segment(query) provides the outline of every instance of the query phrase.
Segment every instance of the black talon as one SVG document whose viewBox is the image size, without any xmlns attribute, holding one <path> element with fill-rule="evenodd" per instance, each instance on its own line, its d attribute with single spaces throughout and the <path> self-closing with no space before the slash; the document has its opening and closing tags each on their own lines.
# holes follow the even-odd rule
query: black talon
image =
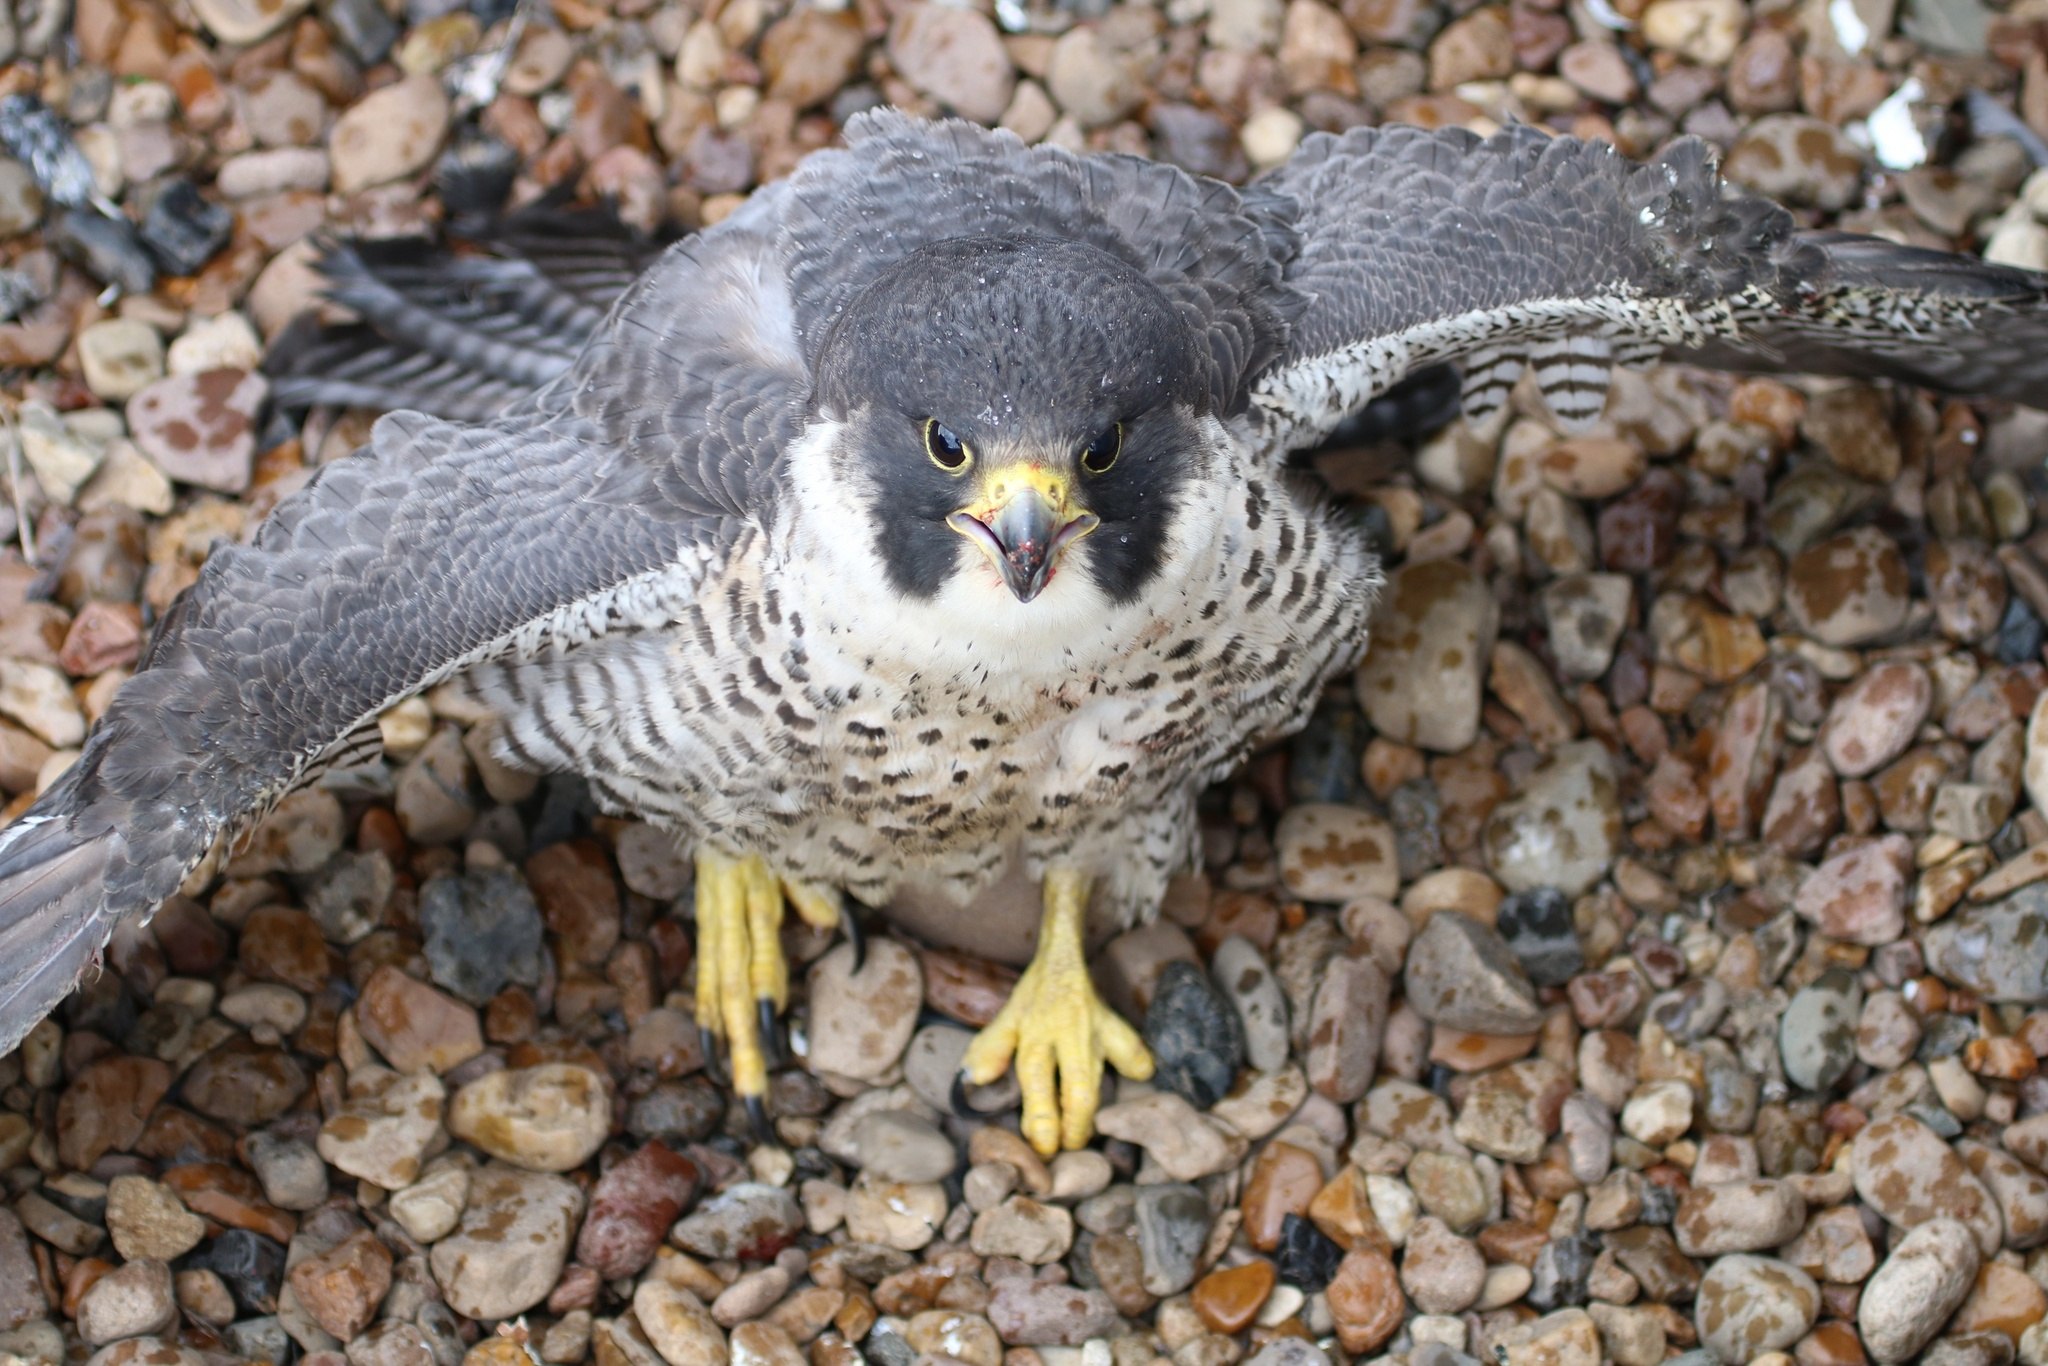
<svg viewBox="0 0 2048 1366">
<path fill-rule="evenodd" d="M 867 943 L 866 936 L 853 912 L 851 904 L 843 904 L 841 910 L 839 920 L 853 954 L 852 972 L 857 975 L 864 966 Z"/>
<path fill-rule="evenodd" d="M 714 1084 L 723 1085 L 728 1083 L 730 1077 L 721 1077 L 719 1065 L 720 1051 L 718 1036 L 707 1027 L 699 1026 L 699 1036 L 705 1074 Z"/>
<path fill-rule="evenodd" d="M 786 1042 L 774 1002 L 766 997 L 757 1000 L 757 1018 L 761 1046 L 767 1068 L 772 1071 L 786 1065 L 788 1061 Z"/>
<path fill-rule="evenodd" d="M 967 1101 L 966 1088 L 968 1083 L 966 1073 L 962 1071 L 955 1074 L 949 1093 L 949 1105 L 955 1117 L 965 1120 L 977 1120 L 986 1118 L 983 1114 L 972 1107 Z"/>
<path fill-rule="evenodd" d="M 743 1102 L 752 1132 L 758 1143 L 769 1146 L 775 1146 L 780 1143 L 769 1120 L 763 1099 L 759 1096 L 745 1096 Z"/>
</svg>

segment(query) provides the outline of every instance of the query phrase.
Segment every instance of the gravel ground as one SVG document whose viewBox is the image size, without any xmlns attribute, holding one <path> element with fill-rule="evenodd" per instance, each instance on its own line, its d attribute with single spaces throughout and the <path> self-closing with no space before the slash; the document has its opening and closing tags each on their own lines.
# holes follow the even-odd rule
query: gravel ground
<svg viewBox="0 0 2048 1366">
<path fill-rule="evenodd" d="M 1411 449 L 1325 450 L 1314 459 L 1387 545 L 1392 579 L 1369 661 L 1294 743 L 1259 759 L 1207 806 L 1206 871 L 1177 885 L 1160 921 L 1107 944 L 1098 979 L 1161 1054 L 1156 1084 L 1116 1086 L 1093 1148 L 1043 1162 L 1018 1138 L 1008 1083 L 947 1106 L 959 1051 L 1005 996 L 1012 969 L 874 925 L 868 960 L 792 929 L 803 984 L 764 1146 L 705 1065 L 689 1009 L 688 860 L 653 829 L 594 816 L 574 784 L 506 772 L 462 698 L 444 691 L 385 717 L 386 762 L 293 797 L 221 876 L 114 941 L 105 972 L 0 1065 L 0 1361 L 185 1366 L 237 1359 L 333 1366 L 729 1366 L 1099 1366 L 1502 1362 L 2048 1363 L 2048 530 L 2034 527 L 2048 420 L 1892 392 L 1662 371 L 1620 378 L 1601 427 L 1566 441 L 1524 402 L 1497 435 L 1452 428 Z M 2048 5 L 1957 0 L 1510 0 L 1169 0 L 1084 13 L 882 0 L 788 11 L 779 0 L 577 0 L 479 15 L 430 0 L 19 0 L 0 32 L 0 94 L 41 98 L 0 107 L 0 174 L 0 347 L 13 442 L 0 537 L 0 783 L 14 817 L 65 763 L 203 557 L 360 438 L 366 415 L 317 413 L 304 429 L 266 412 L 261 348 L 315 299 L 311 233 L 416 234 L 441 216 L 430 171 L 451 142 L 484 130 L 524 158 L 516 195 L 610 196 L 637 226 L 709 224 L 876 102 L 1003 123 L 1027 139 L 1146 153 L 1235 179 L 1282 160 L 1306 130 L 1385 120 L 1486 127 L 1521 118 L 1647 153 L 1681 130 L 1724 146 L 1730 174 L 1820 220 L 2048 267 Z M 66 127 L 84 160 L 50 176 Z"/>
</svg>

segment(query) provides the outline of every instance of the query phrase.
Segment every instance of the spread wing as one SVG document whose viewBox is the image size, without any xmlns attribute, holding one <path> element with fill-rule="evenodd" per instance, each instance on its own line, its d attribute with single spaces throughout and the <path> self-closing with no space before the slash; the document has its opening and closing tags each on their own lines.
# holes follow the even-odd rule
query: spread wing
<svg viewBox="0 0 2048 1366">
<path fill-rule="evenodd" d="M 1291 161 L 1254 186 L 1249 198 L 1287 220 L 1300 237 L 1285 280 L 1311 300 L 1295 323 L 1286 355 L 1257 381 L 1254 398 L 1279 445 L 1310 445 L 1363 404 L 1418 369 L 1449 360 L 1464 371 L 1466 412 L 1477 420 L 1496 410 L 1527 366 L 1559 417 L 1573 425 L 1599 416 L 1611 363 L 1640 363 L 1662 355 L 1736 369 L 1881 375 L 1957 392 L 2040 404 L 2048 393 L 2048 277 L 1848 234 L 1800 231 L 1782 208 L 1724 187 L 1705 143 L 1682 139 L 1653 163 L 1635 164 L 1604 145 L 1513 127 L 1484 140 L 1465 131 L 1389 127 L 1310 137 Z"/>
<path fill-rule="evenodd" d="M 765 238 L 736 229 L 680 244 L 620 303 L 577 370 L 497 423 L 466 427 L 408 412 L 381 419 L 366 450 L 328 466 L 265 522 L 250 546 L 217 548 L 196 584 L 167 615 L 140 671 L 118 694 L 71 770 L 0 836 L 0 1053 L 9 1049 L 68 992 L 123 915 L 154 910 L 213 847 L 327 765 L 374 748 L 379 711 L 469 666 L 671 620 L 744 520 L 763 513 L 778 452 L 801 424 L 803 367 L 772 318 L 789 314 Z M 659 395 L 666 415 L 660 441 L 623 441 L 637 404 Z"/>
<path fill-rule="evenodd" d="M 563 373 L 598 330 L 612 305 L 661 252 L 660 244 L 638 236 L 610 212 L 542 207 L 520 211 L 488 231 L 465 240 L 462 252 L 418 238 L 332 242 L 317 261 L 330 299 L 352 310 L 359 322 L 325 328 L 309 313 L 281 335 L 266 361 L 275 400 L 288 408 L 327 403 L 388 409 L 404 407 L 456 419 L 485 421 Z"/>
</svg>

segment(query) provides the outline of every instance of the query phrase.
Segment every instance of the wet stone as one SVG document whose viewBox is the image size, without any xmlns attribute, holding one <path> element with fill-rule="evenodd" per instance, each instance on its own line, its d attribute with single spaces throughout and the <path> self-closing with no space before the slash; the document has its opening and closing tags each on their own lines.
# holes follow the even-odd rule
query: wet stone
<svg viewBox="0 0 2048 1366">
<path fill-rule="evenodd" d="M 1161 974 L 1145 1016 L 1143 1036 L 1156 1062 L 1154 1084 L 1179 1094 L 1198 1109 L 1208 1109 L 1232 1088 L 1246 1055 L 1245 1034 L 1238 1013 L 1197 965 L 1180 960 L 1169 963 Z"/>
<path fill-rule="evenodd" d="M 1693 1257 L 1712 1257 L 1734 1252 L 1754 1252 L 1785 1245 L 1801 1232 L 1805 1222 L 1807 1204 L 1794 1187 L 1782 1180 L 1746 1180 L 1696 1186 L 1682 1197 L 1672 1227 L 1680 1249 Z"/>
</svg>

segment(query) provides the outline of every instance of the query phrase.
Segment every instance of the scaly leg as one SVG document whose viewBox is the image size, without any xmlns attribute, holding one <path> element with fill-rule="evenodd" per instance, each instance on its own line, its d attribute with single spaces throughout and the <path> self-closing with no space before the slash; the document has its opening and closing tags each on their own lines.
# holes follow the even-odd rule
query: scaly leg
<svg viewBox="0 0 2048 1366">
<path fill-rule="evenodd" d="M 773 1032 L 775 1016 L 788 1005 L 789 973 L 779 940 L 786 899 L 809 924 L 828 929 L 848 922 L 837 894 L 776 877 L 758 854 L 735 857 L 701 845 L 695 856 L 697 927 L 696 1020 L 701 1031 L 725 1044 L 733 1087 L 747 1108 L 757 1131 L 768 1131 L 762 1097 L 766 1094 L 768 1063 L 762 1039 Z"/>
<path fill-rule="evenodd" d="M 1090 880 L 1072 869 L 1050 869 L 1045 880 L 1043 918 L 1034 957 L 996 1018 L 972 1042 L 962 1060 L 962 1075 L 973 1084 L 993 1083 L 1014 1061 L 1023 1098 L 1022 1132 L 1038 1152 L 1049 1157 L 1061 1148 L 1078 1149 L 1089 1141 L 1100 1099 L 1102 1066 L 1106 1059 L 1127 1077 L 1144 1081 L 1153 1075 L 1154 1061 L 1135 1030 L 1107 1007 L 1096 994 L 1087 967 L 1084 939 Z"/>
</svg>

